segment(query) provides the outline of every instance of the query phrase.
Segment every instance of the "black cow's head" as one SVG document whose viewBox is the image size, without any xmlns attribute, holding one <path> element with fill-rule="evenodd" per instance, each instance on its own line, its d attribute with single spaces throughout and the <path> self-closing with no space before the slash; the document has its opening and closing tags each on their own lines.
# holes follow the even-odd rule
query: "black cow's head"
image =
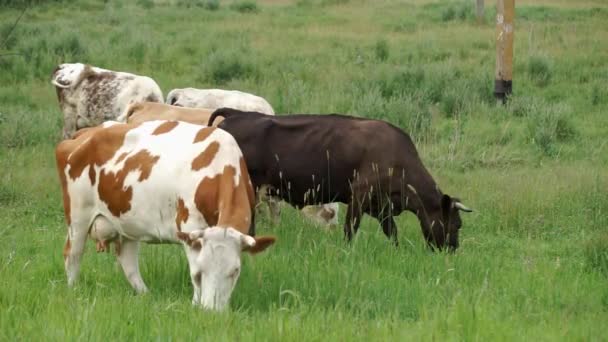
<svg viewBox="0 0 608 342">
<path fill-rule="evenodd" d="M 441 250 L 447 245 L 448 250 L 455 251 L 459 245 L 459 233 L 462 223 L 459 211 L 469 212 L 473 211 L 461 203 L 459 199 L 450 197 L 449 195 L 443 194 L 441 199 L 439 208 L 427 212 L 428 216 L 428 228 L 425 232 L 425 236 L 427 241 L 432 248 L 435 247 Z"/>
</svg>

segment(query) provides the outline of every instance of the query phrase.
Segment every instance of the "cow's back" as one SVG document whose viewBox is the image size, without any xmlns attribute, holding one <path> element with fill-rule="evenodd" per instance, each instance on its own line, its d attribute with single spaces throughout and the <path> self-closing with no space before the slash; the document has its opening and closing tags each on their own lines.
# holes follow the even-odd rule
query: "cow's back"
<svg viewBox="0 0 608 342">
<path fill-rule="evenodd" d="M 225 129 L 235 137 L 244 153 L 253 182 L 257 187 L 270 181 L 274 184 L 281 184 L 280 192 L 302 194 L 314 187 L 319 193 L 314 195 L 324 197 L 323 202 L 339 201 L 348 202 L 352 187 L 358 177 L 366 177 L 368 184 L 389 177 L 393 178 L 392 186 L 400 186 L 412 177 L 422 178 L 425 182 L 433 181 L 422 164 L 411 138 L 399 129 L 383 121 L 363 119 L 334 114 L 326 115 L 269 116 L 247 113 L 228 117 L 218 127 Z M 299 206 L 309 203 L 311 198 L 292 198 L 288 201 Z"/>
<path fill-rule="evenodd" d="M 189 223 L 192 229 L 208 226 L 214 218 L 204 217 L 204 211 L 215 212 L 218 204 L 217 198 L 205 198 L 205 204 L 197 205 L 197 198 L 206 190 L 221 195 L 220 191 L 212 188 L 218 184 L 207 182 L 204 189 L 200 188 L 207 178 L 225 181 L 224 176 L 226 167 L 232 167 L 234 171 L 229 180 L 240 180 L 242 176 L 242 155 L 235 140 L 224 131 L 176 121 L 152 121 L 136 125 L 117 124 L 110 127 L 94 129 L 86 132 L 74 140 L 62 143 L 58 147 L 58 165 L 64 164 L 64 184 L 72 207 L 66 210 L 66 217 L 71 210 L 71 217 L 92 220 L 99 215 L 103 216 L 127 236 L 131 236 L 143 241 L 169 241 L 175 238 L 176 210 L 180 199 L 189 209 Z M 246 185 L 240 191 L 244 190 L 245 206 L 250 210 Z M 79 203 L 86 203 L 85 207 L 73 207 Z M 69 155 L 67 159 L 59 157 Z"/>
</svg>

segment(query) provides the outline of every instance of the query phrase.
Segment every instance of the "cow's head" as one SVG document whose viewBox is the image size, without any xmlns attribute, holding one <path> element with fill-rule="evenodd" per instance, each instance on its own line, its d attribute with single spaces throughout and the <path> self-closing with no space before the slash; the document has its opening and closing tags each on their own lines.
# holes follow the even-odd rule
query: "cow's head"
<svg viewBox="0 0 608 342">
<path fill-rule="evenodd" d="M 447 245 L 448 250 L 455 251 L 459 245 L 459 233 L 462 223 L 459 211 L 469 212 L 473 211 L 461 203 L 459 199 L 450 197 L 449 195 L 443 194 L 441 200 L 439 208 L 428 212 L 429 228 L 425 233 L 425 236 L 429 245 L 442 249 Z"/>
<path fill-rule="evenodd" d="M 53 73 L 51 83 L 57 87 L 64 89 L 70 88 L 75 86 L 80 78 L 82 73 L 86 69 L 86 65 L 81 63 L 66 63 L 58 65 Z"/>
<path fill-rule="evenodd" d="M 211 227 L 206 229 L 185 233 L 179 232 L 178 237 L 190 247 L 192 253 L 198 253 L 194 263 L 191 267 L 191 273 L 193 280 L 200 289 L 200 298 L 195 298 L 194 302 L 201 304 L 205 309 L 222 310 L 227 307 L 232 292 L 240 275 L 241 265 L 240 255 L 243 250 L 253 254 L 261 252 L 274 243 L 276 239 L 272 237 L 252 237 L 232 228 Z"/>
</svg>

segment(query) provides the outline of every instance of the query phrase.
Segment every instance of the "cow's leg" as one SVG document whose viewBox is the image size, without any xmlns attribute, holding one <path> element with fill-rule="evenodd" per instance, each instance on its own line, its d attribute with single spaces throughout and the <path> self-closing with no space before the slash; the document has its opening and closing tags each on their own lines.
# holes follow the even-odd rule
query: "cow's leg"
<svg viewBox="0 0 608 342">
<path fill-rule="evenodd" d="M 351 241 L 353 236 L 357 233 L 361 221 L 362 213 L 362 208 L 361 203 L 354 197 L 348 205 L 347 210 L 344 226 L 345 237 L 347 241 Z"/>
<path fill-rule="evenodd" d="M 396 245 L 394 246 L 398 246 L 397 229 L 397 227 L 393 216 L 387 216 L 381 219 L 378 219 L 381 223 L 384 234 Z"/>
<path fill-rule="evenodd" d="M 64 248 L 64 263 L 69 287 L 73 286 L 78 276 L 80 269 L 80 263 L 81 257 L 84 251 L 86 241 L 88 234 L 88 229 L 75 222 L 72 222 L 66 241 Z"/>
<path fill-rule="evenodd" d="M 255 236 L 256 223 L 255 220 L 255 210 L 252 210 L 251 217 L 251 221 L 248 234 L 249 235 L 253 237 Z"/>
<path fill-rule="evenodd" d="M 385 200 L 378 202 L 376 207 L 372 209 L 371 213 L 379 222 L 385 235 L 398 247 L 397 231 L 397 227 L 394 218 L 393 204 L 389 198 Z"/>
<path fill-rule="evenodd" d="M 135 289 L 137 293 L 146 293 L 148 290 L 141 276 L 138 263 L 139 241 L 134 240 L 124 239 L 121 244 L 119 253 L 118 254 L 118 260 L 122 267 L 124 273 L 131 286 Z"/>
</svg>

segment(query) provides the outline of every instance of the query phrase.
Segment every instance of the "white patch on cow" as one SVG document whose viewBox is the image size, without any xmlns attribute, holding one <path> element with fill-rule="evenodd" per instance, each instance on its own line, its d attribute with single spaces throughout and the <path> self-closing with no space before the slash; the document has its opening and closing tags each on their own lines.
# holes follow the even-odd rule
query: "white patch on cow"
<svg viewBox="0 0 608 342">
<path fill-rule="evenodd" d="M 174 89 L 168 93 L 166 103 L 179 106 L 186 107 L 216 109 L 226 107 L 244 111 L 258 112 L 269 115 L 274 115 L 274 111 L 271 105 L 264 98 L 251 94 L 234 90 L 210 89 L 182 88 L 184 89 Z"/>
</svg>

